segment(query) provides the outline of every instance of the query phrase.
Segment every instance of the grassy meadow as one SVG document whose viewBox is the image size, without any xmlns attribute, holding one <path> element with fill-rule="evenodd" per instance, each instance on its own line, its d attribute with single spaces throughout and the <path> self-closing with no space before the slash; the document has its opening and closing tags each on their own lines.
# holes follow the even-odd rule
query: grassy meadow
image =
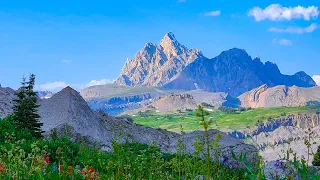
<svg viewBox="0 0 320 180">
<path fill-rule="evenodd" d="M 213 128 L 228 132 L 229 131 L 245 129 L 253 126 L 260 122 L 266 121 L 271 118 L 275 118 L 290 115 L 288 114 L 302 113 L 315 112 L 319 110 L 319 107 L 309 106 L 302 107 L 285 107 L 267 108 L 251 109 L 231 114 L 227 113 L 217 109 L 207 108 L 204 109 L 208 112 L 208 116 L 206 118 L 214 120 L 214 122 L 209 128 Z M 180 132 L 182 125 L 184 132 L 190 132 L 196 130 L 201 130 L 201 126 L 199 126 L 199 119 L 196 115 L 196 110 L 192 110 L 185 112 L 178 112 L 174 113 L 166 114 L 157 113 L 149 111 L 144 113 L 139 113 L 132 116 L 135 123 L 143 125 L 154 128 L 160 128 L 175 132 Z"/>
</svg>

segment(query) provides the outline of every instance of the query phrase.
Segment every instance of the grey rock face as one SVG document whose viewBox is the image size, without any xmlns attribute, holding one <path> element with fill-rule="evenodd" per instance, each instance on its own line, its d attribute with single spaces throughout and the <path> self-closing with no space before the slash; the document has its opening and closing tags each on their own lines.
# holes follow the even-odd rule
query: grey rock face
<svg viewBox="0 0 320 180">
<path fill-rule="evenodd" d="M 204 132 L 199 131 L 183 135 L 158 129 L 154 129 L 134 124 L 130 119 L 124 118 L 117 118 L 107 115 L 101 111 L 96 113 L 92 112 L 91 110 L 79 93 L 68 87 L 56 94 L 51 98 L 46 100 L 42 100 L 39 112 L 41 118 L 41 122 L 44 123 L 43 130 L 46 131 L 46 137 L 49 134 L 51 129 L 56 128 L 58 132 L 63 133 L 66 127 L 68 127 L 69 135 L 73 136 L 73 140 L 79 140 L 81 136 L 89 142 L 97 142 L 101 148 L 107 151 L 111 151 L 112 149 L 111 143 L 113 138 L 119 142 L 123 142 L 127 139 L 132 141 L 151 145 L 154 141 L 162 151 L 172 153 L 176 152 L 178 139 L 182 139 L 185 143 L 187 147 L 187 151 L 191 153 L 194 149 L 193 142 L 200 136 L 204 142 Z M 246 152 L 250 160 L 255 160 L 258 152 L 254 146 L 244 144 L 242 141 L 233 138 L 223 133 L 216 130 L 210 130 L 210 138 L 214 139 L 217 134 L 221 134 L 222 138 L 220 144 L 219 150 L 222 156 L 228 157 L 232 161 L 231 153 L 234 152 L 238 154 Z"/>
<path fill-rule="evenodd" d="M 266 85 L 263 85 L 259 87 L 243 94 L 238 98 L 241 102 L 241 106 L 246 107 L 258 108 L 261 107 L 275 107 L 286 106 L 290 107 L 295 106 L 305 106 L 309 102 L 320 102 L 320 87 L 318 86 L 310 88 L 303 88 L 295 86 L 290 87 L 286 86 L 278 86 L 270 88 Z"/>
<path fill-rule="evenodd" d="M 319 145 L 320 141 L 319 139 L 320 135 L 319 131 L 320 127 L 320 115 L 317 113 L 307 113 L 303 114 L 293 114 L 266 122 L 257 127 L 250 130 L 246 130 L 241 132 L 234 132 L 229 134 L 232 136 L 241 139 L 250 139 L 256 146 L 260 151 L 262 156 L 265 161 L 270 162 L 278 160 L 280 157 L 284 157 L 288 151 L 292 153 L 296 153 L 298 159 L 304 158 L 306 161 L 308 158 L 308 149 L 305 144 L 305 140 L 308 140 L 312 145 L 310 150 L 315 153 Z M 312 153 L 309 156 L 309 163 L 312 163 L 313 157 Z M 290 157 L 293 158 L 293 155 Z"/>
<path fill-rule="evenodd" d="M 9 88 L 4 88 L 0 87 L 0 118 L 6 117 L 8 115 L 12 113 L 13 113 L 13 109 L 15 96 L 15 91 L 13 89 Z"/>
</svg>

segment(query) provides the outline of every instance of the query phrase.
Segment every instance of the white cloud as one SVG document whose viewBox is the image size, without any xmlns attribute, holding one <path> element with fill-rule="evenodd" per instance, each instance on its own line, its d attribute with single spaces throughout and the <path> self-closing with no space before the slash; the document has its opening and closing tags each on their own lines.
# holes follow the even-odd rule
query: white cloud
<svg viewBox="0 0 320 180">
<path fill-rule="evenodd" d="M 312 77 L 314 81 L 315 81 L 318 86 L 320 86 L 320 75 L 315 75 Z"/>
<path fill-rule="evenodd" d="M 103 85 L 112 83 L 115 81 L 108 79 L 104 79 L 100 80 L 93 80 L 89 82 L 86 86 L 87 87 L 99 85 Z"/>
<path fill-rule="evenodd" d="M 286 20 L 299 19 L 303 19 L 308 21 L 312 18 L 316 19 L 319 15 L 319 11 L 317 6 L 313 6 L 303 7 L 299 5 L 300 6 L 292 7 L 283 7 L 282 5 L 278 4 L 272 4 L 270 5 L 264 9 L 263 9 L 259 7 L 255 7 L 250 10 L 248 14 L 248 16 L 252 16 L 254 17 L 256 21 L 262 21 L 268 19 L 272 21 Z"/>
<path fill-rule="evenodd" d="M 72 63 L 72 60 L 66 59 L 67 60 L 62 60 L 62 63 L 68 64 Z"/>
<path fill-rule="evenodd" d="M 220 10 L 215 10 L 217 11 L 212 11 L 204 13 L 204 16 L 220 16 L 221 12 Z"/>
<path fill-rule="evenodd" d="M 320 28 L 320 25 L 319 25 L 315 23 L 314 23 L 309 26 L 304 28 L 305 27 L 296 27 L 298 26 L 289 27 L 285 29 L 277 28 L 273 28 L 275 27 L 269 28 L 270 33 L 271 32 L 286 33 L 302 34 L 305 33 L 311 33 L 317 29 Z"/>
<path fill-rule="evenodd" d="M 286 46 L 291 46 L 292 45 L 292 41 L 291 41 L 287 39 L 273 39 L 273 43 L 274 43 Z"/>
<path fill-rule="evenodd" d="M 35 89 L 38 91 L 58 91 L 67 86 L 69 85 L 64 82 L 60 81 L 55 81 L 57 82 L 50 82 L 42 84 L 36 85 Z"/>
<path fill-rule="evenodd" d="M 101 80 L 91 80 L 91 81 L 87 83 L 71 84 L 61 81 L 50 82 L 42 84 L 39 84 L 35 86 L 35 90 L 38 91 L 46 91 L 57 92 L 68 86 L 69 86 L 79 91 L 85 88 L 92 86 L 109 84 L 114 82 L 114 80 L 107 79 L 103 79 Z"/>
</svg>

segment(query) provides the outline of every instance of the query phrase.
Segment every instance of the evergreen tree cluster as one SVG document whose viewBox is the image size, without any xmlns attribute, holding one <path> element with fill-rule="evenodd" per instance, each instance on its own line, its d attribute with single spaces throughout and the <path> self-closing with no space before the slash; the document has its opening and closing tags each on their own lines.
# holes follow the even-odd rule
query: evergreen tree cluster
<svg viewBox="0 0 320 180">
<path fill-rule="evenodd" d="M 37 103 L 37 95 L 35 91 L 34 93 L 35 79 L 35 75 L 31 74 L 28 81 L 27 82 L 25 77 L 24 77 L 21 83 L 21 87 L 16 94 L 17 98 L 15 101 L 14 110 L 14 114 L 13 121 L 16 127 L 17 128 L 21 129 L 25 129 L 31 132 L 32 136 L 37 138 L 41 138 L 43 132 L 40 127 L 44 124 L 39 121 L 40 116 L 37 111 L 40 105 L 38 104 Z"/>
</svg>

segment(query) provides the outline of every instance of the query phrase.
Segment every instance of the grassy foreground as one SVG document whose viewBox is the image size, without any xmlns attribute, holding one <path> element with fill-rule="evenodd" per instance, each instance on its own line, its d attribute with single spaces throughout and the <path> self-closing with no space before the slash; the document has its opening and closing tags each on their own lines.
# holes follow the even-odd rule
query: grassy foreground
<svg viewBox="0 0 320 180">
<path fill-rule="evenodd" d="M 0 121 L 0 180 L 36 180 L 40 179 L 65 180 L 73 179 L 86 180 L 92 180 L 97 179 L 108 180 L 118 179 L 116 180 L 134 179 L 138 180 L 151 179 L 157 180 L 164 179 L 172 180 L 181 179 L 191 179 L 200 178 L 210 173 L 210 177 L 219 180 L 235 180 L 246 179 L 244 170 L 238 169 L 238 165 L 230 166 L 225 166 L 226 160 L 217 162 L 207 161 L 199 158 L 201 153 L 204 151 L 204 146 L 198 143 L 197 151 L 189 155 L 185 155 L 185 147 L 182 140 L 179 145 L 179 149 L 177 154 L 162 154 L 156 145 L 149 146 L 136 143 L 131 143 L 119 144 L 114 140 L 112 145 L 114 152 L 103 152 L 97 148 L 71 142 L 67 137 L 57 138 L 53 133 L 51 136 L 52 140 L 36 139 L 26 130 L 16 129 L 11 122 L 11 117 Z"/>
<path fill-rule="evenodd" d="M 216 122 L 209 127 L 213 128 L 228 132 L 229 131 L 244 129 L 251 127 L 255 125 L 259 122 L 265 121 L 271 118 L 275 118 L 288 115 L 289 114 L 299 113 L 316 112 L 319 108 L 311 106 L 307 106 L 303 107 L 288 107 L 266 108 L 253 109 L 233 114 L 229 114 L 221 111 L 217 109 L 206 109 L 208 113 L 207 118 L 212 119 Z M 154 128 L 160 128 L 175 132 L 180 132 L 180 126 L 181 124 L 185 132 L 189 132 L 203 129 L 199 125 L 199 119 L 195 115 L 197 111 L 188 111 L 190 112 L 185 112 L 166 114 L 162 114 L 151 112 L 141 114 L 137 114 L 132 117 L 135 122 L 139 124 Z"/>
</svg>

